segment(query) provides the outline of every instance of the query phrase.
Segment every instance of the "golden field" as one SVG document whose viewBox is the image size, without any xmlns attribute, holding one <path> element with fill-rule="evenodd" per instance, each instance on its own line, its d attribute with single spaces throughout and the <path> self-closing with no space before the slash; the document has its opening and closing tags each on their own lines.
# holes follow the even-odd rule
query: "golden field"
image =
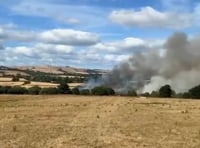
<svg viewBox="0 0 200 148">
<path fill-rule="evenodd" d="M 22 78 L 19 79 L 19 81 L 12 81 L 12 77 L 0 77 L 0 86 L 19 86 L 29 88 L 34 86 L 38 86 L 42 88 L 55 87 L 56 87 L 60 84 L 55 83 L 45 82 L 29 81 L 31 82 L 27 84 L 24 84 L 25 81 L 28 81 Z M 84 83 L 68 83 L 68 84 L 71 89 L 75 87 L 82 86 L 84 86 Z"/>
<path fill-rule="evenodd" d="M 83 96 L 59 95 L 45 96 L 31 96 L 2 95 L 0 98 L 0 147 L 3 148 L 83 148 L 142 148 L 200 148 L 200 101 L 196 100 L 162 99 L 148 98 L 149 99 L 114 96 L 113 97 Z"/>
</svg>

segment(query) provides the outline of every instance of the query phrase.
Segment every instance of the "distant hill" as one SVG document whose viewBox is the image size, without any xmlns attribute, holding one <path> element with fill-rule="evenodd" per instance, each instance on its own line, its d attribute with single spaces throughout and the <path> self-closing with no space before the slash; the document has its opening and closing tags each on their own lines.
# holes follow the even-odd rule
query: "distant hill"
<svg viewBox="0 0 200 148">
<path fill-rule="evenodd" d="M 12 67 L 0 66 L 0 73 L 3 73 L 9 75 L 17 75 L 15 74 L 27 75 L 26 71 L 28 70 L 38 72 L 49 73 L 57 75 L 72 74 L 82 74 L 86 75 L 95 74 L 107 74 L 109 72 L 108 70 L 94 69 L 74 68 L 76 67 L 65 66 L 61 67 L 63 66 L 18 66 Z"/>
</svg>

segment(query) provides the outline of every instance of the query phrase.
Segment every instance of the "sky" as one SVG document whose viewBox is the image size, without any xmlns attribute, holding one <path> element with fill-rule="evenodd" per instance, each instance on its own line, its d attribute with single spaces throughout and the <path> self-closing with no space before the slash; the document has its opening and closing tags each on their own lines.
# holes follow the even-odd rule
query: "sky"
<svg viewBox="0 0 200 148">
<path fill-rule="evenodd" d="M 112 69 L 114 66 L 127 59 L 133 54 L 145 52 L 151 50 L 157 50 L 162 56 L 163 50 L 163 45 L 168 37 L 175 32 L 184 32 L 190 37 L 199 34 L 200 24 L 200 1 L 196 0 L 0 0 L 0 65 L 11 66 L 37 65 L 70 66 L 95 69 Z"/>
</svg>

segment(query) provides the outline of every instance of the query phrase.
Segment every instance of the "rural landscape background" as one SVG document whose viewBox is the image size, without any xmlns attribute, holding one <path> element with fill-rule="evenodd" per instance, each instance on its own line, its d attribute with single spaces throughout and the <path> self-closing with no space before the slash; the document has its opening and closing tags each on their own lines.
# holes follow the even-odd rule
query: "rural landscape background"
<svg viewBox="0 0 200 148">
<path fill-rule="evenodd" d="M 199 22 L 200 18 L 200 2 L 196 0 L 154 0 L 150 1 L 142 0 L 72 0 L 8 0 L 0 2 L 0 114 L 0 148 L 58 148 L 97 147 L 120 148 L 124 147 L 137 148 L 147 147 L 154 148 L 200 148 L 200 101 L 200 48 Z"/>
</svg>

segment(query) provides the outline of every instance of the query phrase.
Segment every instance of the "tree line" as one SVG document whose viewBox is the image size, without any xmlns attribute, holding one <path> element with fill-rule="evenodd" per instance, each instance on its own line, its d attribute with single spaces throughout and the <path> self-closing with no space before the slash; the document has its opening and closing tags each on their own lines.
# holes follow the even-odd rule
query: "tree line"
<svg viewBox="0 0 200 148">
<path fill-rule="evenodd" d="M 29 75 L 22 75 L 19 73 L 15 75 L 2 75 L 5 77 L 12 77 L 12 80 L 15 81 L 19 81 L 20 78 L 23 78 L 27 80 L 28 81 L 48 82 L 53 83 L 59 83 L 65 81 L 63 82 L 70 83 L 83 83 L 91 79 L 96 80 L 98 80 L 101 76 L 101 74 L 70 74 L 66 73 L 63 75 L 48 73 L 37 71 L 28 70 L 22 70 Z"/>
<path fill-rule="evenodd" d="M 78 76 L 74 76 L 68 77 L 70 76 L 62 77 L 58 75 L 56 75 L 40 72 L 29 71 L 29 75 L 24 75 L 18 74 L 14 76 L 12 76 L 12 80 L 15 81 L 19 81 L 20 78 L 23 78 L 27 80 L 28 81 L 34 81 L 43 82 L 58 83 L 63 82 L 63 81 L 67 83 L 82 83 L 86 81 L 86 77 L 81 76 L 80 74 L 80 76 L 76 75 Z"/>
<path fill-rule="evenodd" d="M 77 87 L 70 89 L 67 83 L 63 82 L 60 82 L 58 86 L 56 87 L 42 88 L 38 86 L 33 86 L 29 88 L 27 88 L 20 86 L 0 86 L 0 94 L 29 94 L 33 95 L 46 94 L 66 94 L 83 95 L 115 95 L 115 91 L 111 88 L 102 86 L 95 87 L 92 89 L 91 90 L 87 89 L 81 89 Z"/>
<path fill-rule="evenodd" d="M 172 89 L 170 85 L 165 85 L 161 87 L 160 88 L 160 89 L 156 91 L 152 91 L 151 93 L 145 92 L 147 93 L 137 94 L 138 93 L 134 90 L 130 90 L 125 93 L 121 93 L 121 94 L 115 92 L 112 88 L 104 86 L 97 86 L 91 89 L 87 89 L 75 87 L 75 88 L 70 89 L 67 83 L 63 81 L 64 82 L 60 82 L 58 86 L 54 88 L 50 87 L 51 88 L 42 88 L 38 86 L 34 86 L 29 88 L 27 88 L 20 86 L 0 86 L 0 94 L 29 94 L 33 95 L 46 94 L 65 94 L 84 95 L 90 95 L 107 96 L 114 95 L 133 96 L 138 96 L 151 97 L 170 98 L 187 98 L 200 99 L 200 85 L 194 87 L 190 89 L 186 92 L 182 93 L 177 93 Z"/>
<path fill-rule="evenodd" d="M 147 96 L 154 97 L 169 98 L 187 98 L 196 99 L 200 99 L 200 85 L 198 85 L 194 87 L 193 87 L 187 91 L 185 92 L 180 93 L 176 93 L 171 87 L 170 85 L 166 85 L 162 86 L 158 91 L 152 91 L 152 93 L 151 94 L 147 93 L 145 93 L 146 96 L 149 97 Z"/>
</svg>

